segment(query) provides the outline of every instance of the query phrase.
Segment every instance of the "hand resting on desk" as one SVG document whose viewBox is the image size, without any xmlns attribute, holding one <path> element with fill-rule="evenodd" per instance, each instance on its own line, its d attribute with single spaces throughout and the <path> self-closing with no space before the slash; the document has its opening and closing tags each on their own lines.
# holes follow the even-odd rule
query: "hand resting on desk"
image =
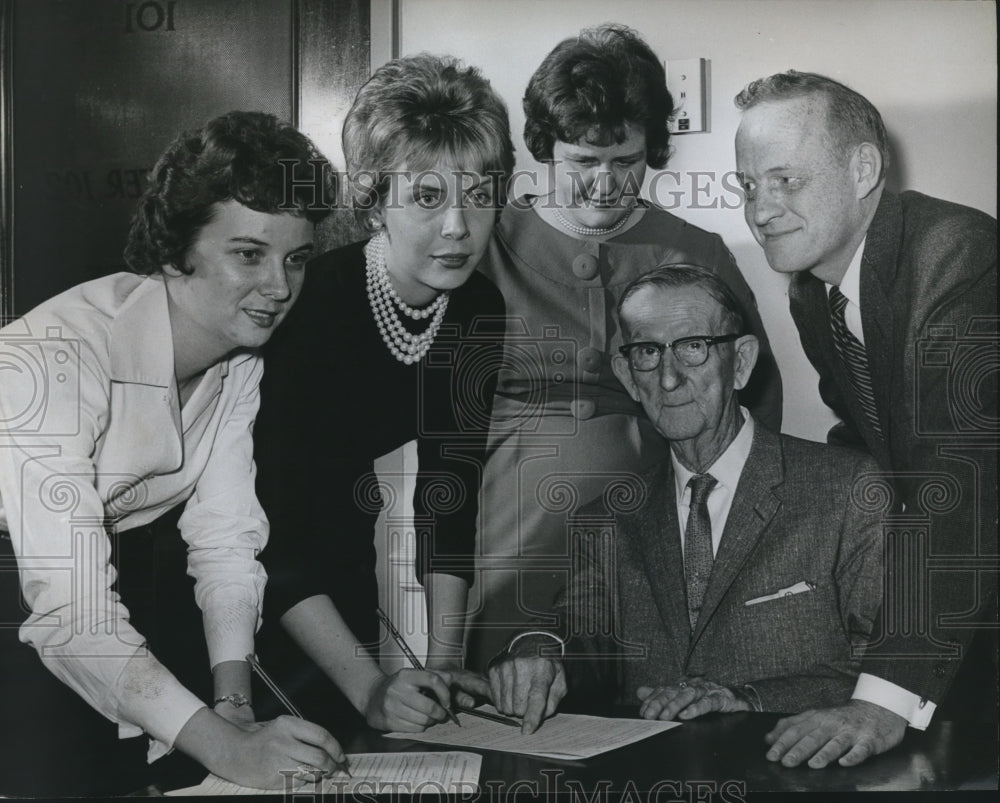
<svg viewBox="0 0 1000 803">
<path fill-rule="evenodd" d="M 793 767 L 808 759 L 808 767 L 819 769 L 838 759 L 841 766 L 855 766 L 871 756 L 885 752 L 902 741 L 907 725 L 907 720 L 883 707 L 863 700 L 852 700 L 844 706 L 820 710 L 811 710 L 779 720 L 775 728 L 765 735 L 765 741 L 771 746 L 766 755 L 768 760 L 781 762 L 784 766 Z"/>
<path fill-rule="evenodd" d="M 559 703 L 568 692 L 562 661 L 539 656 L 539 645 L 551 646 L 553 641 L 529 636 L 517 642 L 509 652 L 500 654 L 491 661 L 488 670 L 490 687 L 494 705 L 501 714 L 522 717 L 522 734 L 530 734 L 537 730 L 543 719 L 553 715 Z"/>
<path fill-rule="evenodd" d="M 754 710 L 749 701 L 730 688 L 699 677 L 695 677 L 673 685 L 658 687 L 642 686 L 637 691 L 638 698 L 642 703 L 639 713 L 644 719 L 656 719 L 668 721 L 676 719 L 688 720 L 712 712 L 721 712 L 750 711 Z"/>
</svg>

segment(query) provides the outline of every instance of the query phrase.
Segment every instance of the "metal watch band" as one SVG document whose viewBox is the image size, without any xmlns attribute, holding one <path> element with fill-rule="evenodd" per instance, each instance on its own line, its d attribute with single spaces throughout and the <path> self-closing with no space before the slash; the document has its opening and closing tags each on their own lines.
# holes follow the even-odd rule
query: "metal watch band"
<svg viewBox="0 0 1000 803">
<path fill-rule="evenodd" d="M 226 702 L 236 708 L 246 706 L 251 704 L 249 698 L 240 693 L 235 693 L 216 698 L 214 701 L 213 706 L 221 703 Z"/>
</svg>

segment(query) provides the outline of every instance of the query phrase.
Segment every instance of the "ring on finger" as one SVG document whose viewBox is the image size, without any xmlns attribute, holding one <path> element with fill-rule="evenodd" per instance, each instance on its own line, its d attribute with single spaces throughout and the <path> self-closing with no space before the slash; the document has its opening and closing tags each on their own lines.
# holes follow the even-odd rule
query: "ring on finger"
<svg viewBox="0 0 1000 803">
<path fill-rule="evenodd" d="M 686 681 L 682 681 L 678 683 L 678 687 L 681 688 L 687 688 L 688 686 L 687 682 Z"/>
<path fill-rule="evenodd" d="M 299 765 L 296 769 L 295 777 L 301 777 L 313 782 L 319 781 L 322 778 L 327 777 L 330 773 L 326 770 L 314 767 L 310 765 Z"/>
</svg>

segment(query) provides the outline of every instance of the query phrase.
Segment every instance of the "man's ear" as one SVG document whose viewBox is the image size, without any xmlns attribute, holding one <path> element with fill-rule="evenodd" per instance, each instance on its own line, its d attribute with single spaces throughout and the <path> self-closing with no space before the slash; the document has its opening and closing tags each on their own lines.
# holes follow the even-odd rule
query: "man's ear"
<svg viewBox="0 0 1000 803">
<path fill-rule="evenodd" d="M 639 401 L 638 389 L 633 380 L 632 374 L 627 359 L 619 353 L 613 354 L 611 365 L 613 372 L 633 400 L 637 402 Z"/>
<path fill-rule="evenodd" d="M 749 334 L 740 337 L 735 344 L 734 385 L 736 391 L 744 388 L 748 382 L 755 366 L 759 355 L 759 341 L 755 335 Z"/>
<path fill-rule="evenodd" d="M 852 160 L 851 169 L 856 182 L 856 195 L 859 200 L 865 198 L 880 185 L 883 161 L 881 152 L 874 144 L 866 142 L 856 147 Z"/>
</svg>

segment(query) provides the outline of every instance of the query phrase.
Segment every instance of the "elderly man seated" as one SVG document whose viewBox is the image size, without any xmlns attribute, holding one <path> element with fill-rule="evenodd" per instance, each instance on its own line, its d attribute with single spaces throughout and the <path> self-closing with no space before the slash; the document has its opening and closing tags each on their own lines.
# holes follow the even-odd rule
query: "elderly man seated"
<svg viewBox="0 0 1000 803">
<path fill-rule="evenodd" d="M 861 651 L 880 605 L 882 548 L 878 498 L 869 483 L 879 483 L 875 462 L 860 453 L 774 434 L 738 405 L 737 391 L 747 383 L 758 355 L 757 338 L 744 332 L 742 310 L 726 285 L 707 269 L 683 265 L 661 267 L 633 282 L 621 297 L 619 312 L 626 341 L 612 363 L 616 375 L 670 445 L 670 458 L 642 475 L 643 498 L 625 510 L 608 510 L 608 499 L 585 506 L 571 521 L 574 566 L 568 587 L 555 599 L 561 630 L 521 634 L 490 664 L 489 677 L 495 704 L 504 713 L 523 716 L 523 732 L 532 733 L 568 693 L 587 699 L 639 704 L 643 718 L 688 719 L 712 711 L 755 710 L 789 712 L 846 701 L 854 688 Z"/>
</svg>

